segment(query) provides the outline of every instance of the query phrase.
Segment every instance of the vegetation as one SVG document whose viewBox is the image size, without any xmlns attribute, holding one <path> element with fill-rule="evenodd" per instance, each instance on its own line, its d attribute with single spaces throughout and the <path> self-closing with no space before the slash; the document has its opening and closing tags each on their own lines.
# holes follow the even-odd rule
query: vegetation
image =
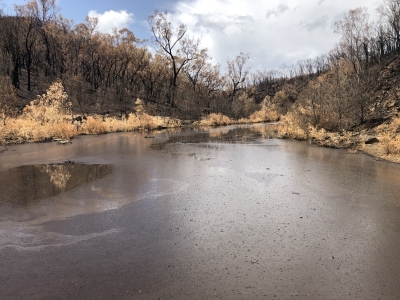
<svg viewBox="0 0 400 300">
<path fill-rule="evenodd" d="M 341 37 L 340 42 L 328 53 L 312 59 L 303 60 L 288 69 L 250 72 L 248 54 L 240 53 L 236 58 L 228 59 L 225 67 L 213 64 L 207 50 L 200 47 L 201 43 L 188 35 L 185 24 L 173 26 L 167 13 L 156 12 L 147 19 L 153 38 L 150 42 L 138 40 L 128 29 L 116 30 L 111 34 L 100 33 L 97 29 L 98 19 L 87 17 L 85 23 L 74 25 L 59 14 L 54 0 L 30 0 L 24 5 L 15 5 L 13 15 L 5 15 L 0 10 L 0 139 L 0 143 L 16 143 L 26 141 L 44 141 L 52 139 L 67 139 L 76 135 L 178 126 L 189 121 L 196 125 L 212 126 L 236 123 L 280 121 L 279 133 L 283 137 L 309 140 L 317 144 L 356 150 L 367 148 L 363 143 L 372 135 L 378 137 L 380 150 L 385 155 L 400 155 L 400 138 L 398 134 L 400 95 L 399 83 L 400 57 L 400 2 L 396 0 L 384 0 L 379 8 L 380 20 L 375 23 L 370 22 L 367 10 L 360 7 L 349 11 L 336 25 L 335 30 Z M 147 48 L 150 43 L 157 51 L 153 56 Z"/>
<path fill-rule="evenodd" d="M 151 42 L 138 40 L 128 29 L 116 30 L 111 34 L 104 34 L 97 30 L 98 19 L 87 17 L 86 23 L 74 25 L 59 14 L 54 0 L 30 0 L 24 5 L 14 5 L 14 15 L 0 14 L 0 25 L 2 29 L 0 33 L 0 75 L 9 78 L 10 83 L 18 91 L 20 109 L 34 99 L 37 94 L 42 94 L 55 81 L 60 79 L 71 102 L 73 111 L 85 116 L 93 114 L 117 116 L 121 118 L 135 112 L 135 102 L 139 97 L 148 111 L 155 115 L 179 117 L 183 119 L 199 119 L 202 115 L 212 113 L 222 113 L 233 117 L 232 103 L 245 92 L 248 77 L 247 56 L 242 53 L 234 60 L 228 60 L 228 75 L 221 74 L 220 66 L 213 65 L 206 49 L 200 49 L 200 41 L 190 37 L 184 24 L 175 27 L 168 19 L 168 14 L 157 12 L 147 18 L 153 37 Z M 241 110 L 235 112 L 238 117 L 243 117 L 249 112 Z M 153 56 L 148 49 L 149 42 L 157 51 Z"/>
<path fill-rule="evenodd" d="M 400 107 L 398 86 L 400 79 L 398 73 L 400 62 L 399 52 L 400 48 L 400 24 L 396 20 L 400 20 L 400 2 L 396 0 L 385 0 L 379 10 L 381 19 L 375 24 L 369 22 L 367 10 L 361 7 L 350 11 L 336 25 L 336 32 L 342 36 L 338 45 L 320 60 L 330 64 L 319 69 L 322 63 L 315 62 L 299 62 L 293 83 L 288 79 L 281 89 L 275 96 L 281 99 L 286 97 L 285 89 L 286 85 L 293 85 L 295 89 L 295 99 L 290 106 L 286 115 L 282 118 L 280 132 L 283 136 L 290 138 L 307 139 L 317 144 L 333 147 L 342 147 L 358 150 L 368 148 L 366 152 L 386 158 L 391 155 L 400 153 L 400 138 L 397 131 L 398 113 Z M 372 135 L 378 137 L 379 149 L 371 150 L 372 146 L 364 144 Z"/>
<path fill-rule="evenodd" d="M 121 119 L 113 117 L 106 117 L 99 115 L 93 115 L 81 120 L 74 120 L 71 108 L 71 102 L 68 101 L 68 97 L 64 90 L 61 81 L 55 81 L 49 88 L 45 94 L 39 96 L 23 109 L 22 113 L 15 118 L 10 118 L 5 126 L 0 126 L 0 142 L 5 143 L 39 142 L 53 140 L 67 140 L 79 134 L 100 134 L 108 132 L 131 131 L 141 129 L 150 129 L 176 127 L 181 125 L 180 120 L 174 119 L 167 117 L 153 117 L 144 112 L 136 114 L 131 114 Z"/>
</svg>

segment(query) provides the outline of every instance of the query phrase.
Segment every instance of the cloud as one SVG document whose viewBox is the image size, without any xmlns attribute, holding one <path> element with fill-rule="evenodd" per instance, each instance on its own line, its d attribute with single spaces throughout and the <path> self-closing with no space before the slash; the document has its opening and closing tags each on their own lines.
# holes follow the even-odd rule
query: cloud
<svg viewBox="0 0 400 300">
<path fill-rule="evenodd" d="M 316 29 L 321 28 L 321 29 L 325 28 L 329 20 L 329 17 L 326 15 L 323 16 L 311 22 L 306 22 L 303 24 L 303 28 L 304 28 L 308 31 L 312 31 Z"/>
<path fill-rule="evenodd" d="M 189 36 L 202 39 L 202 46 L 208 48 L 210 55 L 215 61 L 226 67 L 226 60 L 234 58 L 241 52 L 248 53 L 253 70 L 262 69 L 280 68 L 284 65 L 289 66 L 301 59 L 311 58 L 329 51 L 338 42 L 340 37 L 334 33 L 332 27 L 338 16 L 342 16 L 346 12 L 359 6 L 368 7 L 369 13 L 374 14 L 377 4 L 377 0 L 300 0 L 246 0 L 179 0 L 168 14 L 174 24 L 187 24 Z"/>
<path fill-rule="evenodd" d="M 266 14 L 266 18 L 270 18 L 268 17 L 272 16 L 278 17 L 290 8 L 285 4 L 280 4 L 276 9 L 272 9 L 268 10 Z"/>
<path fill-rule="evenodd" d="M 130 24 L 134 23 L 134 15 L 124 10 L 116 11 L 111 10 L 107 11 L 102 14 L 92 10 L 88 14 L 89 17 L 95 17 L 99 20 L 97 29 L 101 32 L 106 33 L 112 33 L 112 28 L 117 28 L 118 30 L 129 27 Z"/>
</svg>

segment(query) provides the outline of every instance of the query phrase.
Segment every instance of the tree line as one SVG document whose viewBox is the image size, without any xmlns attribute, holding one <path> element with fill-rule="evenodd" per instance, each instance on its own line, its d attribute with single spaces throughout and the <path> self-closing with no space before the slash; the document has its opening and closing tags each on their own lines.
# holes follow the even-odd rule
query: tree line
<svg viewBox="0 0 400 300">
<path fill-rule="evenodd" d="M 289 117 L 295 126 L 300 127 L 307 131 L 309 127 L 322 128 L 331 131 L 347 130 L 363 125 L 373 126 L 380 123 L 389 118 L 400 104 L 400 89 L 395 85 L 388 85 L 384 82 L 388 76 L 395 76 L 397 69 L 396 61 L 400 53 L 400 0 L 384 0 L 382 5 L 376 9 L 380 18 L 375 22 L 370 21 L 370 17 L 366 8 L 358 7 L 347 12 L 341 20 L 335 23 L 335 32 L 340 35 L 340 42 L 327 53 L 319 56 L 314 59 L 301 60 L 295 66 L 279 71 L 270 71 L 259 75 L 254 83 L 258 88 L 262 87 L 271 97 L 271 102 L 275 104 L 283 115 L 289 112 Z"/>
<path fill-rule="evenodd" d="M 382 118 L 385 110 L 384 98 L 377 102 L 372 93 L 376 79 L 381 69 L 392 57 L 400 52 L 400 0 L 384 0 L 378 10 L 380 17 L 379 22 L 370 22 L 367 10 L 361 7 L 349 11 L 342 20 L 336 23 L 335 31 L 341 36 L 341 40 L 330 52 L 311 59 L 302 60 L 295 65 L 285 69 L 250 72 L 248 54 L 242 53 L 232 59 L 227 59 L 226 66 L 214 65 L 207 49 L 201 47 L 201 41 L 188 36 L 186 24 L 176 26 L 169 21 L 168 12 L 156 12 L 147 18 L 152 37 L 151 41 L 138 40 L 129 29 L 115 30 L 110 34 L 102 33 L 97 30 L 99 19 L 87 17 L 86 22 L 75 25 L 60 14 L 55 0 L 30 0 L 24 5 L 14 5 L 14 14 L 0 13 L 0 93 L 6 96 L 1 98 L 0 109 L 4 115 L 14 112 L 13 107 L 25 104 L 59 78 L 73 103 L 74 110 L 82 114 L 98 113 L 126 115 L 133 111 L 138 98 L 142 101 L 149 112 L 161 115 L 171 115 L 192 119 L 214 112 L 238 118 L 247 116 L 260 108 L 260 103 L 273 107 L 282 114 L 290 111 L 305 119 L 307 123 L 329 129 L 339 129 L 348 128 L 372 118 L 370 113 L 373 106 L 374 118 Z M 9 91 L 13 88 L 18 92 L 19 101 Z M 149 50 L 149 46 L 155 47 L 155 55 Z"/>
<path fill-rule="evenodd" d="M 77 111 L 83 114 L 94 113 L 112 113 L 127 114 L 133 110 L 135 102 L 139 98 L 151 111 L 152 107 L 157 114 L 177 114 L 183 117 L 196 118 L 203 113 L 217 112 L 232 113 L 232 104 L 238 91 L 245 88 L 248 71 L 247 65 L 248 56 L 241 53 L 234 59 L 228 61 L 228 74 L 222 74 L 220 66 L 212 64 L 207 49 L 200 48 L 200 41 L 187 36 L 187 27 L 183 24 L 175 27 L 168 19 L 168 13 L 156 12 L 147 18 L 153 37 L 152 41 L 140 41 L 129 29 L 115 30 L 110 34 L 102 33 L 97 30 L 98 18 L 87 17 L 86 22 L 73 26 L 71 22 L 59 15 L 55 0 L 32 0 L 23 5 L 14 5 L 14 15 L 0 14 L 0 76 L 7 78 L 22 99 L 31 99 L 35 94 L 43 93 L 50 83 L 60 78 Z M 157 50 L 154 56 L 148 48 L 149 44 Z"/>
</svg>

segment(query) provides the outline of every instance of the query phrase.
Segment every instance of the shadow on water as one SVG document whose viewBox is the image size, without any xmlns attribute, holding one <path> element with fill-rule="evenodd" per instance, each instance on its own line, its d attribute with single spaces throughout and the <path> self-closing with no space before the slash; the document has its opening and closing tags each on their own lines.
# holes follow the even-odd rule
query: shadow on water
<svg viewBox="0 0 400 300">
<path fill-rule="evenodd" d="M 25 206 L 38 200 L 54 196 L 71 189 L 83 183 L 93 181 L 101 178 L 111 173 L 113 169 L 112 165 L 102 164 L 93 164 L 89 165 L 67 161 L 66 163 L 52 164 L 26 165 L 11 169 L 4 172 L 0 173 L 0 203 L 8 203 L 15 207 Z"/>
<path fill-rule="evenodd" d="M 157 150 L 163 150 L 167 144 L 186 144 L 209 143 L 223 143 L 240 144 L 257 143 L 262 138 L 277 138 L 277 124 L 272 123 L 270 124 L 238 125 L 227 126 L 208 129 L 184 131 L 180 132 L 179 135 L 173 135 L 169 137 L 167 141 L 159 143 L 152 144 L 150 148 Z"/>
</svg>

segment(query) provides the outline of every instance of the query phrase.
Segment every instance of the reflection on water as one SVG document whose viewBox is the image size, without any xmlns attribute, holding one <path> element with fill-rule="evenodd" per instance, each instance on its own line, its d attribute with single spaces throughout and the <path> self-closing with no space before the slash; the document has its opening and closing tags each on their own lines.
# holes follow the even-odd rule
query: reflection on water
<svg viewBox="0 0 400 300">
<path fill-rule="evenodd" d="M 14 168 L 0 174 L 0 203 L 11 203 L 14 207 L 25 206 L 34 201 L 56 195 L 73 188 L 85 182 L 89 182 L 104 177 L 112 172 L 112 165 L 98 164 L 88 165 L 70 162 L 62 164 L 51 164 L 29 165 Z"/>
<path fill-rule="evenodd" d="M 142 133 L 121 133 L 76 139 L 69 147 L 61 147 L 45 144 L 14 146 L 0 156 L 0 169 L 24 164 L 37 165 L 0 173 L 0 270 L 11 270 L 0 277 L 1 286 L 7 289 L 5 299 L 16 299 L 33 294 L 38 298 L 76 298 L 89 299 L 98 294 L 110 299 L 121 298 L 121 292 L 133 299 L 192 299 L 199 295 L 204 299 L 224 298 L 229 299 L 398 299 L 400 271 L 400 167 L 344 151 L 315 147 L 303 142 L 267 139 L 274 126 L 259 124 L 251 128 L 243 126 L 155 133 L 154 139 L 145 139 Z M 42 165 L 50 159 L 58 161 L 72 160 L 101 164 L 111 164 L 116 167 L 112 175 L 46 200 L 38 201 L 33 205 L 24 205 L 27 194 L 39 196 L 43 188 L 64 191 L 79 177 L 95 177 L 107 166 L 99 165 L 88 175 L 84 164 Z M 164 142 L 165 150 L 148 151 L 150 143 Z M 77 287 L 73 289 L 52 288 L 48 287 Z"/>
<path fill-rule="evenodd" d="M 213 142 L 243 144 L 254 143 L 258 142 L 262 138 L 273 138 L 277 137 L 277 124 L 270 124 L 238 125 L 200 130 L 196 130 L 181 132 L 177 135 L 171 135 L 168 140 L 161 143 L 153 144 L 151 148 L 160 150 L 164 149 L 167 144 L 186 144 L 209 143 Z"/>
</svg>

